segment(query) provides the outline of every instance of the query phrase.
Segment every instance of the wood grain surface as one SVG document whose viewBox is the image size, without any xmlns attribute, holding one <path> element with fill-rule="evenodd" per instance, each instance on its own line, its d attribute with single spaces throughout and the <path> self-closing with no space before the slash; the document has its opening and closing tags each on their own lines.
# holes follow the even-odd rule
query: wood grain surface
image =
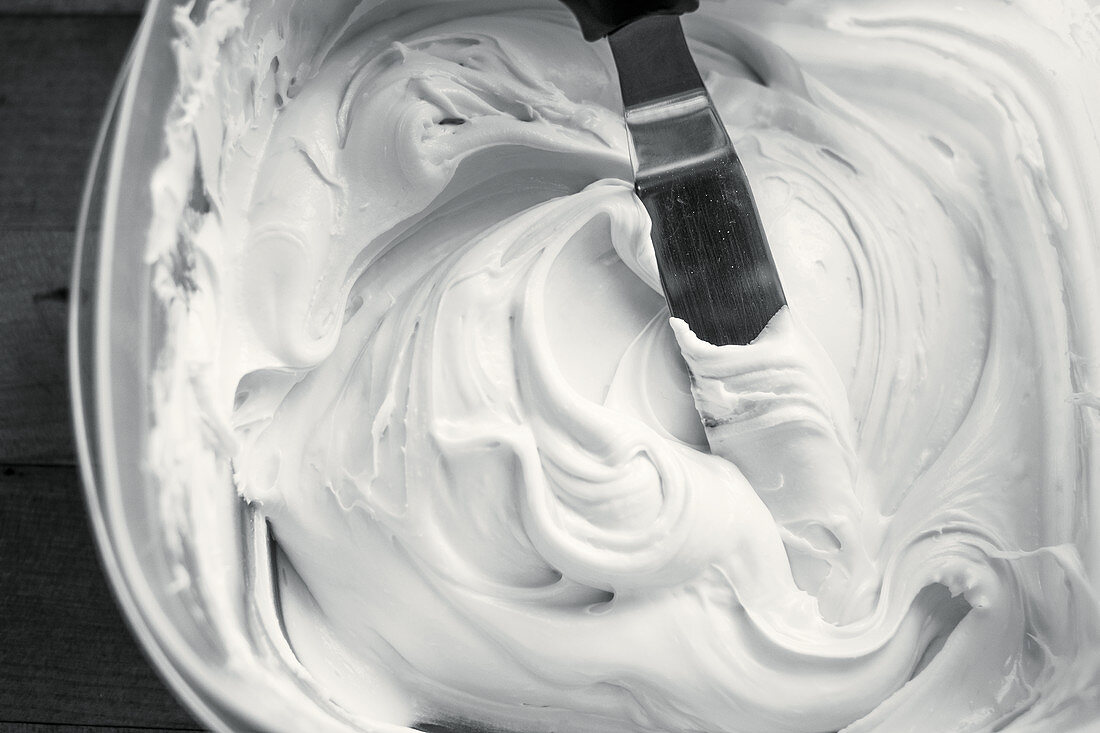
<svg viewBox="0 0 1100 733">
<path fill-rule="evenodd" d="M 132 640 L 103 576 L 88 527 L 77 469 L 70 467 L 7 466 L 0 467 L 0 581 L 5 590 L 0 599 L 0 615 L 4 631 L 4 643 L 0 645 L 0 721 L 66 725 L 153 727 L 160 729 L 195 729 L 194 722 L 169 695 Z"/>
<path fill-rule="evenodd" d="M 0 16 L 0 340 L 0 461 L 20 460 L 41 463 L 72 463 L 65 349 L 65 327 L 72 242 L 84 177 L 106 102 L 138 22 L 135 16 Z"/>
<path fill-rule="evenodd" d="M 123 14 L 136 15 L 140 13 L 145 4 L 144 0 L 0 0 L 0 14 L 63 14 L 72 15 L 89 14 L 100 15 Z"/>
<path fill-rule="evenodd" d="M 0 731 L 199 730 L 198 726 L 160 681 L 131 636 L 102 573 L 91 535 L 74 458 L 65 355 L 69 280 L 77 210 L 93 142 L 114 80 L 138 23 L 139 0 L 0 0 Z"/>
</svg>

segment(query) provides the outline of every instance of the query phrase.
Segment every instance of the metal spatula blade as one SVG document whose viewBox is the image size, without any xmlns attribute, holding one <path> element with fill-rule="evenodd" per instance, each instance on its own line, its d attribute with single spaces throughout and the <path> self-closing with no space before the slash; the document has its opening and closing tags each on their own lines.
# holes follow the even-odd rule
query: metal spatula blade
<svg viewBox="0 0 1100 733">
<path fill-rule="evenodd" d="M 622 3 L 587 0 L 566 0 L 590 40 L 607 33 L 617 67 L 628 126 L 633 145 L 636 191 L 652 219 L 652 238 L 664 292 L 672 314 L 686 322 L 700 339 L 718 345 L 751 343 L 786 302 L 778 274 L 745 172 L 691 56 L 677 12 L 694 9 L 696 2 L 638 1 L 628 14 Z"/>
</svg>

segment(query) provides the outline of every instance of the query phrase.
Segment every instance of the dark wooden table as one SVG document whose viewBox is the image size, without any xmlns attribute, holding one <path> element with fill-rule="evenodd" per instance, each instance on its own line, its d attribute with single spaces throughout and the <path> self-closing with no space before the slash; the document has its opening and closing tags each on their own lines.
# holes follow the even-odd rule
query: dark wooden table
<svg viewBox="0 0 1100 733">
<path fill-rule="evenodd" d="M 197 724 L 165 688 L 132 637 L 102 573 L 89 528 L 73 448 L 66 361 L 66 327 L 70 269 L 78 205 L 92 145 L 111 86 L 137 26 L 141 0 L 0 0 L 0 731 L 200 730 Z"/>
</svg>

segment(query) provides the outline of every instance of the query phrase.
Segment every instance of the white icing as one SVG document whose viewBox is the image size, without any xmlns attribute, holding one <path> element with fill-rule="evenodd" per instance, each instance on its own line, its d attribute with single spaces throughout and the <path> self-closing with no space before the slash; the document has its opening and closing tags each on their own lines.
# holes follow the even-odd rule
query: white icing
<svg viewBox="0 0 1100 733">
<path fill-rule="evenodd" d="M 1097 720 L 1099 669 L 1095 541 L 1084 518 L 1096 490 L 1100 156 L 1100 22 L 1084 2 L 716 2 L 685 21 L 696 56 L 749 175 L 791 303 L 749 347 L 712 347 L 669 318 L 659 293 L 645 210 L 631 192 L 627 142 L 607 48 L 588 45 L 557 4 L 315 2 L 213 2 L 199 26 L 180 13 L 181 94 L 168 131 L 169 156 L 154 184 L 158 214 L 149 250 L 171 318 L 156 387 L 153 469 L 183 493 L 217 473 L 211 461 L 231 459 L 240 494 L 264 508 L 283 554 L 283 601 L 288 637 L 319 695 L 360 719 L 402 724 L 458 718 L 522 730 L 879 731 L 1065 730 Z M 205 191 L 185 202 L 197 158 Z M 189 580 L 214 590 L 216 577 Z"/>
</svg>

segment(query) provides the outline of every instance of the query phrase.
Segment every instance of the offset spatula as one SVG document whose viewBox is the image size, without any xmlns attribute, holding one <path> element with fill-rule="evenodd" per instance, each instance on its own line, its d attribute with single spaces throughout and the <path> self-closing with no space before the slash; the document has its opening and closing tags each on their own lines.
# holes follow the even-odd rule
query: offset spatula
<svg viewBox="0 0 1100 733">
<path fill-rule="evenodd" d="M 715 345 L 747 344 L 754 340 L 786 301 L 746 175 L 692 58 L 678 15 L 698 9 L 698 0 L 562 0 L 575 13 L 587 41 L 608 37 L 619 75 L 627 125 L 632 139 L 636 191 L 652 218 L 652 237 L 662 285 L 672 315 L 684 320 L 699 338 Z"/>
</svg>

